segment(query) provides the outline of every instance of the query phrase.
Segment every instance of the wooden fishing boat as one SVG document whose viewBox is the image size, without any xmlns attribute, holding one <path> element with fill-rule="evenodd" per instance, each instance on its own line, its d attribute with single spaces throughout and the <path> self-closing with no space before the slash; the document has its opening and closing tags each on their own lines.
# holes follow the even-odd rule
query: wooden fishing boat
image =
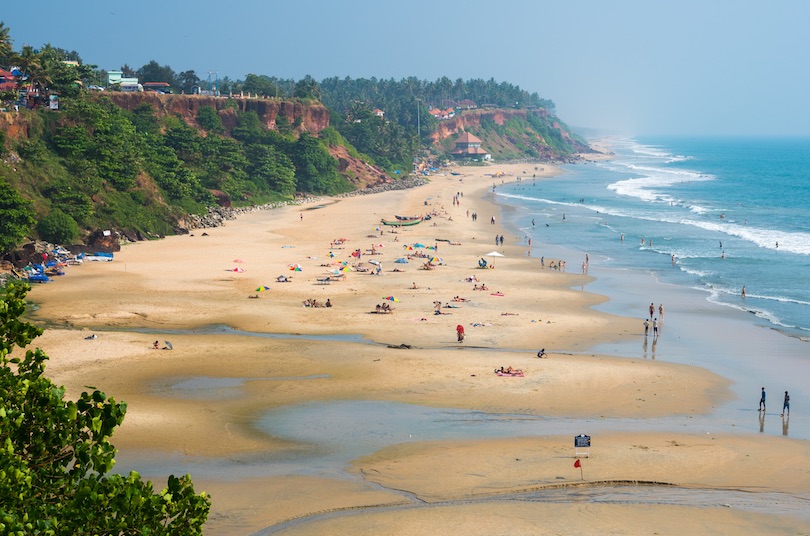
<svg viewBox="0 0 810 536">
<path fill-rule="evenodd" d="M 390 226 L 398 227 L 405 226 L 410 226 L 418 224 L 422 222 L 422 217 L 416 219 L 406 220 L 386 220 L 382 219 L 381 222 L 383 225 Z"/>
</svg>

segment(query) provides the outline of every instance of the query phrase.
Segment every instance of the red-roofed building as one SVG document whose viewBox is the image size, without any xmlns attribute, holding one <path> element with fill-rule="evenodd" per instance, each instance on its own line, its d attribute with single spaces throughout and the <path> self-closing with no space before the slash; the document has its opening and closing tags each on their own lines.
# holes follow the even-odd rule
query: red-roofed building
<svg viewBox="0 0 810 536">
<path fill-rule="evenodd" d="M 13 91 L 17 89 L 17 77 L 10 72 L 2 69 L 0 69 L 0 91 Z"/>
<path fill-rule="evenodd" d="M 428 113 L 437 119 L 442 120 L 451 118 L 455 116 L 455 109 L 451 108 L 444 110 L 437 108 L 431 108 Z"/>
<path fill-rule="evenodd" d="M 482 142 L 479 138 L 465 131 L 460 137 L 455 140 L 455 149 L 450 153 L 453 155 L 462 158 L 480 158 L 484 160 L 489 160 L 490 156 L 481 146 Z"/>
</svg>

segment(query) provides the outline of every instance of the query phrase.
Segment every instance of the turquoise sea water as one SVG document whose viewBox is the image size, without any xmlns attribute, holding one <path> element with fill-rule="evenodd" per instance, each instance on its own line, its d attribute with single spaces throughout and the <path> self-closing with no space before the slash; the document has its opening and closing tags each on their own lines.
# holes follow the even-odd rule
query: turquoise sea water
<svg viewBox="0 0 810 536">
<path fill-rule="evenodd" d="M 538 243 L 569 247 L 589 254 L 591 266 L 649 271 L 662 282 L 701 289 L 709 301 L 753 313 L 752 322 L 773 326 L 790 335 L 810 340 L 810 138 L 733 139 L 727 138 L 646 138 L 611 140 L 615 158 L 607 162 L 567 166 L 565 176 L 547 181 L 531 181 L 531 166 L 522 181 L 496 186 L 496 200 L 511 207 L 506 222 Z M 580 271 L 583 259 L 567 258 L 567 271 Z"/>
</svg>

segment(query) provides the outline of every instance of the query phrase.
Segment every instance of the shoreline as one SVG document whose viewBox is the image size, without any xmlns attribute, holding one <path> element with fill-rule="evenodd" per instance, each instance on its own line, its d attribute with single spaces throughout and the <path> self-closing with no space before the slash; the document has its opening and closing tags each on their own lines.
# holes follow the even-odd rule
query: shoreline
<svg viewBox="0 0 810 536">
<path fill-rule="evenodd" d="M 507 234 L 502 209 L 486 198 L 492 178 L 482 172 L 501 168 L 516 176 L 528 165 L 482 167 L 480 174 L 457 177 L 437 176 L 424 188 L 340 200 L 314 211 L 308 206 L 250 213 L 204 237 L 180 237 L 129 246 L 110 265 L 84 266 L 63 285 L 35 290 L 29 297 L 43 305 L 34 316 L 84 329 L 106 328 L 92 343 L 74 331 L 49 330 L 36 343 L 50 355 L 48 375 L 67 386 L 69 397 L 89 383 L 129 404 L 127 419 L 112 441 L 121 451 L 119 470 L 126 470 L 138 455 L 165 461 L 169 472 L 194 459 L 260 466 L 327 446 L 294 441 L 256 429 L 255 424 L 267 409 L 294 407 L 305 402 L 384 401 L 512 415 L 527 414 L 572 417 L 580 424 L 607 416 L 640 420 L 675 414 L 704 414 L 730 397 L 727 380 L 699 367 L 597 355 L 585 356 L 595 344 L 624 344 L 634 340 L 637 321 L 595 310 L 607 298 L 574 289 L 592 284 L 592 277 L 541 270 L 519 242 L 494 248 L 507 256 L 495 260 L 495 270 L 476 270 L 476 260 L 493 249 L 493 234 Z M 249 487 L 207 474 L 192 477 L 214 495 L 214 509 L 206 529 L 212 534 L 245 534 L 306 511 L 401 500 L 401 496 L 337 470 L 337 478 L 296 472 L 250 480 Z M 173 352 L 149 350 L 153 338 L 148 330 L 193 329 L 218 323 L 247 331 L 322 335 L 359 333 L 382 344 L 411 344 L 410 350 L 344 342 L 269 339 L 232 335 L 172 334 Z M 347 281 L 319 284 L 331 251 L 338 257 L 382 243 L 383 276 L 347 273 Z M 793 447 L 797 442 L 770 437 L 756 437 L 763 449 L 753 452 L 744 434 L 722 437 L 727 447 L 758 460 Z M 444 259 L 434 270 L 419 270 L 417 258 L 396 273 L 394 259 L 416 240 L 440 246 L 436 254 Z M 432 224 L 380 234 L 374 223 L 393 214 L 409 214 L 429 210 L 439 214 Z M 457 460 L 472 467 L 493 455 L 491 443 L 481 438 L 465 441 L 471 450 Z M 494 473 L 473 485 L 472 493 L 515 487 Z M 753 474 L 753 467 L 732 475 L 713 475 L 704 485 L 737 485 Z M 499 378 L 492 369 L 510 364 L 526 370 L 526 378 Z M 370 314 L 385 295 L 398 296 L 392 315 Z M 471 300 L 433 316 L 433 300 L 451 303 L 456 294 Z M 618 475 L 630 471 L 636 461 L 631 448 L 614 468 Z M 463 279 L 475 274 L 496 293 L 480 293 Z M 334 308 L 302 308 L 302 299 L 333 300 Z M 773 473 L 773 489 L 789 489 L 785 474 Z M 455 339 L 455 324 L 467 326 L 468 339 L 461 345 Z M 682 469 L 673 466 L 670 482 L 689 482 Z M 542 347 L 561 349 L 543 361 L 533 356 Z M 409 444 L 428 453 L 440 444 L 430 441 Z M 271 289 L 255 300 L 246 299 L 260 284 Z M 179 398 L 181 382 L 203 381 Z M 450 507 L 443 521 L 449 527 L 461 507 Z M 346 249 L 329 248 L 330 241 L 347 236 Z M 464 189 L 460 207 L 449 205 L 459 187 Z M 406 491 L 413 473 L 394 477 Z M 466 218 L 467 209 L 482 213 L 477 225 Z M 274 283 L 277 274 L 293 275 L 292 283 Z M 714 518 L 705 508 L 690 508 L 699 517 Z M 237 258 L 246 272 L 236 275 L 230 269 Z M 304 272 L 290 272 L 287 264 L 302 263 Z M 446 474 L 442 480 L 450 485 L 460 474 Z M 666 439 L 668 432 L 650 432 L 650 437 Z M 462 245 L 446 245 L 436 239 L 449 239 Z"/>
</svg>

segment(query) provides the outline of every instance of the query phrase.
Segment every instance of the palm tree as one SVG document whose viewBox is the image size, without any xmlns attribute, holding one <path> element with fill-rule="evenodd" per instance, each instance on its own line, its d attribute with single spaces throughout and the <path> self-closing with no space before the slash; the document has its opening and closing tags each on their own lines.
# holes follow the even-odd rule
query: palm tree
<svg viewBox="0 0 810 536">
<path fill-rule="evenodd" d="M 4 22 L 0 20 L 0 61 L 4 66 L 7 62 L 7 61 L 12 54 L 12 50 L 11 41 L 9 34 L 9 28 L 5 26 Z"/>
<path fill-rule="evenodd" d="M 34 50 L 32 46 L 25 45 L 20 54 L 15 54 L 12 59 L 22 73 L 18 83 L 21 84 L 26 81 L 33 87 L 46 87 L 50 82 L 50 78 L 48 73 L 43 68 L 41 60 L 41 54 Z"/>
</svg>

